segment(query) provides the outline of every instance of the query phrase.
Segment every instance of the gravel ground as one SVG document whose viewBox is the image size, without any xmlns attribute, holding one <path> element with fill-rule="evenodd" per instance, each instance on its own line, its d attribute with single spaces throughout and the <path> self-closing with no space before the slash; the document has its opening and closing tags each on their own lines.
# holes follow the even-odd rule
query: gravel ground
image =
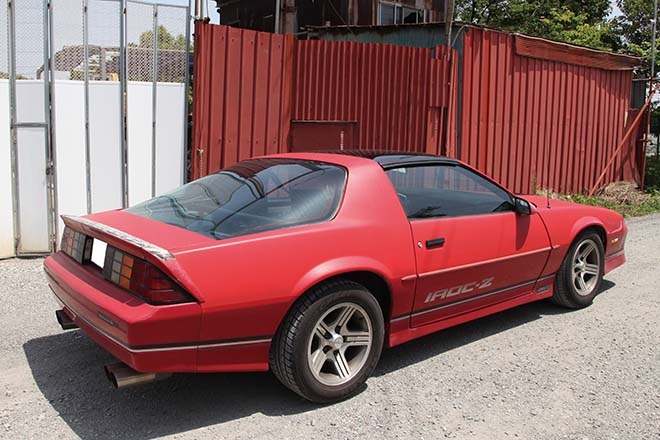
<svg viewBox="0 0 660 440">
<path fill-rule="evenodd" d="M 0 262 L 0 320 L 0 438 L 8 438 L 232 438 L 413 438 L 566 439 L 660 439 L 660 293 L 656 285 L 660 268 L 660 215 L 629 221 L 628 264 L 610 274 L 593 306 L 581 311 L 566 311 L 546 302 L 531 304 L 465 324 L 386 351 L 374 376 L 359 395 L 343 403 L 321 407 L 304 402 L 281 386 L 271 374 L 177 375 L 168 380 L 131 389 L 113 390 L 103 375 L 101 365 L 114 360 L 78 331 L 61 332 L 53 317 L 56 306 L 42 275 L 42 260 L 10 260 Z"/>
</svg>

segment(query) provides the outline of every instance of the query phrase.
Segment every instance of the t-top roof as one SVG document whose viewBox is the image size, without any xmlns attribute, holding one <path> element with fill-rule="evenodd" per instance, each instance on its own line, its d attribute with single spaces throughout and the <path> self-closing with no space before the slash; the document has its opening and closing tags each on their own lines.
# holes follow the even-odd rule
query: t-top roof
<svg viewBox="0 0 660 440">
<path fill-rule="evenodd" d="M 419 164 L 435 162 L 457 163 L 456 159 L 424 153 L 412 152 L 405 152 L 386 150 L 328 150 L 324 151 L 314 151 L 314 153 L 347 155 L 371 159 L 379 163 L 384 168 L 390 168 L 398 166 L 413 164 Z"/>
</svg>

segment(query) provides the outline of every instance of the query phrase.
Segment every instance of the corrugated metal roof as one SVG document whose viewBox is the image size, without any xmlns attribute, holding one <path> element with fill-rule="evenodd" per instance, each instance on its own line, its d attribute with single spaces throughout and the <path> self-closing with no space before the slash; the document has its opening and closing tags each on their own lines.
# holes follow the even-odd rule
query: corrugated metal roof
<svg viewBox="0 0 660 440">
<path fill-rule="evenodd" d="M 614 70 L 626 70 L 641 65 L 642 59 L 638 57 L 610 52 L 543 38 L 529 36 L 515 32 L 462 22 L 453 22 L 452 40 L 460 39 L 463 30 L 469 29 L 484 30 L 501 34 L 515 36 L 520 40 L 518 44 L 524 52 L 520 55 L 544 58 L 549 57 L 554 60 L 572 64 L 578 64 Z M 417 47 L 431 47 L 441 44 L 446 44 L 446 38 L 445 23 L 420 23 L 416 24 L 341 26 L 325 26 L 313 27 L 322 39 L 334 39 L 331 37 L 341 35 L 343 40 L 408 45 L 412 44 Z M 452 41 L 452 46 L 457 43 Z"/>
</svg>

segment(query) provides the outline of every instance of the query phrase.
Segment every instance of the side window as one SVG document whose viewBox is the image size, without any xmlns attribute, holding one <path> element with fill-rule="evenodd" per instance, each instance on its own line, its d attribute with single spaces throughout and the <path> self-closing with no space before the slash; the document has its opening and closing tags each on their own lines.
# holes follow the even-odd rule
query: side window
<svg viewBox="0 0 660 440">
<path fill-rule="evenodd" d="M 512 211 L 514 207 L 510 195 L 502 189 L 476 173 L 459 165 L 443 164 L 441 165 L 413 166 L 390 169 L 386 171 L 396 191 L 408 217 L 412 219 L 440 217 L 452 217 L 487 214 L 497 212 Z"/>
</svg>

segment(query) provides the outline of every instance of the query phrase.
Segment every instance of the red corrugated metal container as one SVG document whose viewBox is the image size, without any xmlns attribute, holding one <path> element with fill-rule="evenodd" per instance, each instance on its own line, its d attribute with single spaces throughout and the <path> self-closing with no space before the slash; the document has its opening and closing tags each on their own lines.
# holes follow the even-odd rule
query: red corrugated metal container
<svg viewBox="0 0 660 440">
<path fill-rule="evenodd" d="M 594 58 L 592 51 L 480 28 L 469 28 L 465 33 L 462 83 L 461 148 L 460 158 L 518 192 L 531 193 L 538 189 L 550 189 L 564 193 L 580 193 L 591 188 L 623 137 L 630 102 L 632 67 L 621 58 Z M 619 157 L 605 179 L 609 182 L 622 179 L 625 173 Z M 563 46 L 572 49 L 572 54 L 560 51 Z M 634 142 L 621 154 L 629 155 Z"/>
<path fill-rule="evenodd" d="M 197 178 L 231 165 L 246 158 L 267 154 L 287 152 L 291 113 L 291 86 L 293 49 L 294 39 L 290 36 L 246 30 L 229 27 L 212 25 L 197 21 L 195 27 L 195 64 L 193 90 L 193 135 L 192 160 L 193 178 Z"/>
<path fill-rule="evenodd" d="M 443 133 L 445 108 L 448 104 L 449 64 L 445 56 L 446 47 L 436 49 L 437 58 L 433 50 L 390 45 L 357 43 L 353 42 L 298 41 L 296 45 L 293 87 L 294 91 L 292 117 L 294 121 L 336 121 L 355 122 L 357 132 L 354 138 L 354 147 L 370 149 L 391 149 L 405 151 L 431 152 L 436 154 L 445 153 L 439 140 Z"/>
<path fill-rule="evenodd" d="M 578 193 L 591 189 L 618 146 L 628 125 L 634 118 L 629 117 L 632 68 L 640 60 L 503 32 L 471 27 L 463 28 L 462 54 L 442 46 L 426 48 L 338 41 L 296 41 L 292 37 L 196 23 L 193 134 L 193 177 L 199 177 L 248 157 L 278 152 L 333 148 L 371 148 L 423 152 L 456 156 L 522 194 L 545 188 L 564 193 Z M 643 175 L 643 154 L 639 154 L 639 131 L 618 154 L 603 183 L 627 178 L 640 183 Z"/>
</svg>

